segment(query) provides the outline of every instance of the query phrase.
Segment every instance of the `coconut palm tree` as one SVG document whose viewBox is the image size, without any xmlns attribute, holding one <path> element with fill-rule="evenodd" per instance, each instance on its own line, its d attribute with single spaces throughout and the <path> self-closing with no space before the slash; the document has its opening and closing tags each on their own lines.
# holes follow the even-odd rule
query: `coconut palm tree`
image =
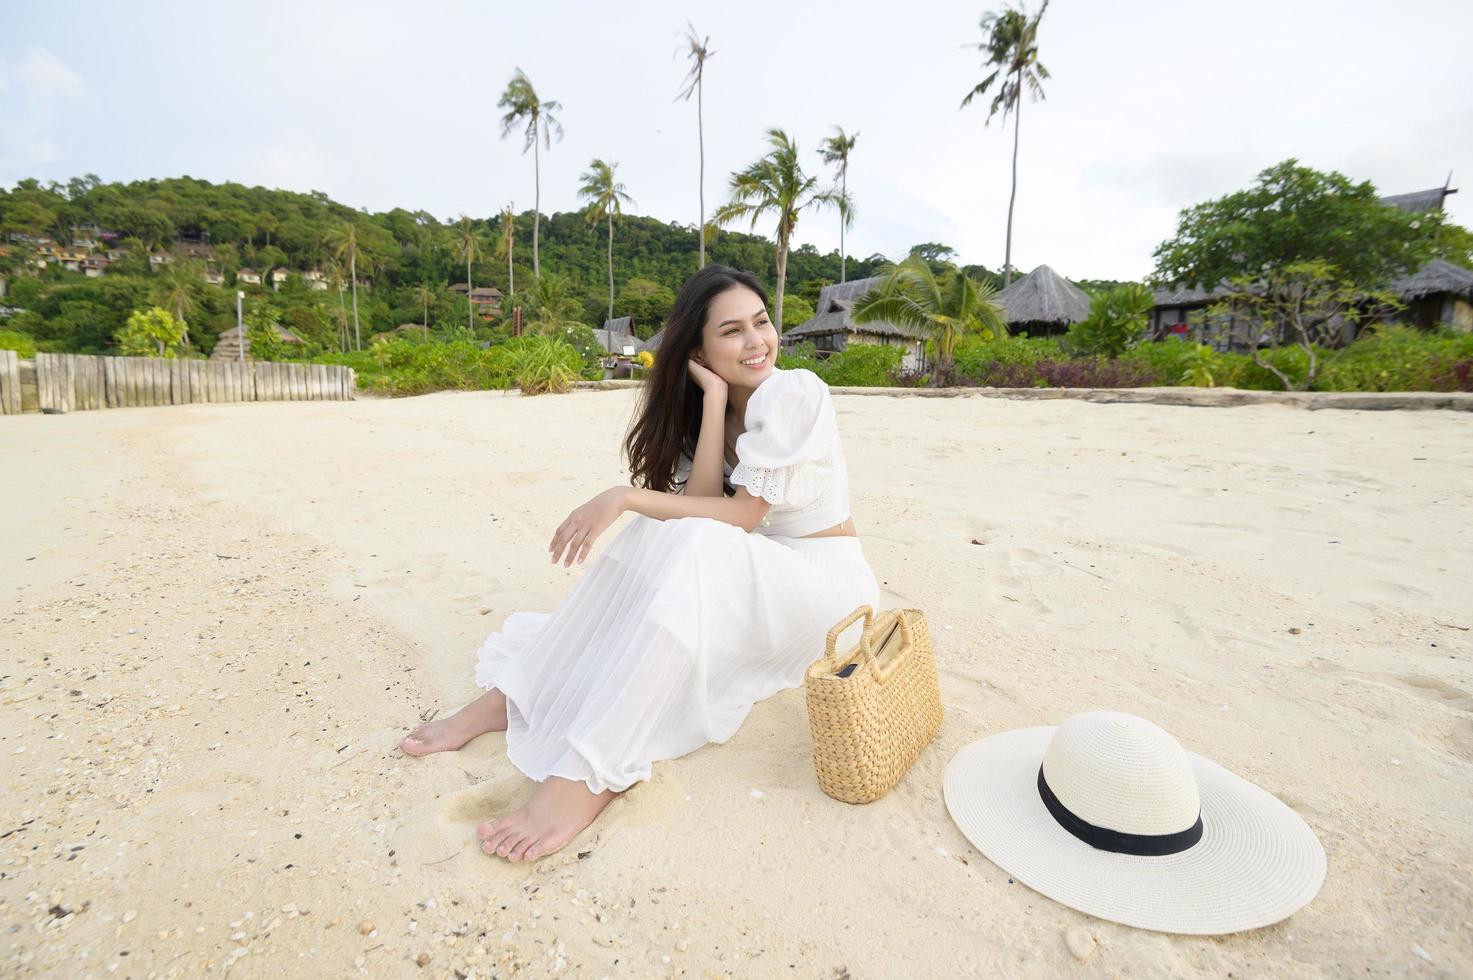
<svg viewBox="0 0 1473 980">
<path fill-rule="evenodd" d="M 172 310 L 177 321 L 184 327 L 182 343 L 187 345 L 189 340 L 187 320 L 195 305 L 194 295 L 200 283 L 200 268 L 198 263 L 181 259 L 164 266 L 160 273 L 159 305 Z"/>
<path fill-rule="evenodd" d="M 325 262 L 323 271 L 330 287 L 337 292 L 340 302 L 339 331 L 340 350 L 345 353 L 348 349 L 347 330 L 348 317 L 344 293 L 347 288 L 347 283 L 341 264 L 333 257 Z"/>
<path fill-rule="evenodd" d="M 474 291 L 471 271 L 472 263 L 481 254 L 481 241 L 473 222 L 463 214 L 454 230 L 453 247 L 456 255 L 465 260 L 468 308 L 468 329 L 474 330 L 474 303 L 472 297 Z"/>
<path fill-rule="evenodd" d="M 431 285 L 428 281 L 424 281 L 412 291 L 414 296 L 422 305 L 423 315 L 422 325 L 428 329 L 428 308 L 431 302 L 435 300 L 440 293 L 441 289 Z"/>
<path fill-rule="evenodd" d="M 602 221 L 607 224 L 607 260 L 609 293 L 608 318 L 612 319 L 614 315 L 614 282 L 612 258 L 613 228 L 613 217 L 622 213 L 622 205 L 633 205 L 633 200 L 626 192 L 625 184 L 616 181 L 614 172 L 618 164 L 595 159 L 591 162 L 589 171 L 582 175 L 578 196 L 588 204 L 584 216 L 594 225 Z"/>
<path fill-rule="evenodd" d="M 775 215 L 778 221 L 775 236 L 777 284 L 773 322 L 781 329 L 787 263 L 792 234 L 801 212 L 809 208 L 839 203 L 844 199 L 837 190 L 817 190 L 817 177 L 805 175 L 798 159 L 798 148 L 782 129 L 773 128 L 766 133 L 770 151 L 744 169 L 730 175 L 730 200 L 715 211 L 714 222 L 721 225 L 749 218 L 752 229 L 764 215 Z"/>
<path fill-rule="evenodd" d="M 1004 126 L 1009 112 L 1015 113 L 1015 138 L 1012 163 L 1012 188 L 1009 201 L 1004 266 L 1004 288 L 1011 283 L 1011 238 L 1017 182 L 1018 137 L 1023 89 L 1027 88 L 1038 101 L 1045 98 L 1041 81 L 1050 77 L 1046 68 L 1038 60 L 1037 30 L 1049 1 L 1045 0 L 1036 16 L 1029 18 L 1025 10 L 1009 9 L 984 15 L 979 26 L 989 36 L 975 46 L 988 56 L 983 66 L 994 66 L 993 72 L 962 99 L 961 108 L 966 107 L 974 97 L 984 95 L 995 82 L 999 83 L 987 117 L 987 123 L 1002 109 Z"/>
<path fill-rule="evenodd" d="M 696 95 L 698 106 L 698 138 L 699 166 L 698 193 L 700 213 L 698 228 L 699 235 L 698 268 L 704 268 L 706 227 L 704 204 L 703 90 L 704 63 L 716 53 L 709 46 L 709 36 L 701 38 L 689 21 L 682 48 L 676 50 L 677 57 L 684 51 L 692 64 L 684 83 L 684 87 L 676 98 L 688 101 L 693 91 Z"/>
<path fill-rule="evenodd" d="M 964 334 L 981 333 L 988 339 L 1007 337 L 1006 314 L 994 300 L 994 290 L 990 285 L 972 280 L 959 270 L 953 269 L 938 278 L 924 257 L 913 254 L 897 265 L 888 265 L 879 270 L 884 282 L 858 300 L 853 307 L 853 318 L 856 325 L 879 320 L 911 329 L 935 339 L 939 366 L 932 383 L 939 383 L 951 375 L 955 345 Z"/>
<path fill-rule="evenodd" d="M 360 251 L 354 223 L 345 221 L 336 231 L 334 238 L 333 256 L 340 261 L 347 260 L 352 288 L 352 309 L 355 350 L 361 350 L 361 337 L 358 308 L 357 281 L 357 265 Z"/>
<path fill-rule="evenodd" d="M 540 202 L 540 160 L 539 141 L 549 149 L 553 132 L 561 140 L 564 129 L 552 114 L 563 109 L 558 101 L 541 99 L 522 70 L 518 68 L 498 101 L 498 107 L 508 110 L 502 118 L 502 138 L 506 138 L 519 125 L 525 124 L 524 154 L 529 147 L 534 150 L 534 219 L 533 264 L 534 277 L 540 278 L 539 250 Z"/>
<path fill-rule="evenodd" d="M 497 242 L 495 248 L 495 259 L 506 259 L 508 270 L 508 284 L 507 295 L 512 296 L 515 291 L 513 259 L 513 252 L 515 240 L 515 217 L 513 206 L 509 205 L 500 212 L 500 219 L 497 229 Z"/>
<path fill-rule="evenodd" d="M 549 335 L 561 334 L 571 325 L 578 324 L 582 305 L 576 295 L 572 281 L 565 277 L 550 273 L 545 277 L 535 279 L 530 292 L 519 300 L 532 310 L 527 322 L 527 328 L 531 333 Z"/>
<path fill-rule="evenodd" d="M 840 204 L 840 233 L 841 283 L 846 282 L 846 256 L 844 242 L 844 232 L 847 227 L 851 227 L 853 222 L 853 204 L 847 193 L 847 171 L 849 155 L 857 140 L 858 133 L 847 135 L 841 126 L 835 125 L 835 135 L 824 139 L 820 146 L 820 154 L 825 163 L 837 163 L 842 200 Z"/>
</svg>

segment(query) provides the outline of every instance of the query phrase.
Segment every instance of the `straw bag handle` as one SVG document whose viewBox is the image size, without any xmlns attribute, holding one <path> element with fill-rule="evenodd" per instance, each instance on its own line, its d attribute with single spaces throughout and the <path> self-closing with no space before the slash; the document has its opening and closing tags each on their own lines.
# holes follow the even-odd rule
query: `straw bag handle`
<svg viewBox="0 0 1473 980">
<path fill-rule="evenodd" d="M 859 607 L 828 631 L 825 652 L 825 660 L 833 667 L 837 667 L 836 647 L 838 635 L 863 615 L 864 623 L 859 645 L 863 658 L 876 681 L 881 682 L 882 678 L 870 645 L 870 633 L 873 623 L 873 608 L 866 604 Z"/>
</svg>

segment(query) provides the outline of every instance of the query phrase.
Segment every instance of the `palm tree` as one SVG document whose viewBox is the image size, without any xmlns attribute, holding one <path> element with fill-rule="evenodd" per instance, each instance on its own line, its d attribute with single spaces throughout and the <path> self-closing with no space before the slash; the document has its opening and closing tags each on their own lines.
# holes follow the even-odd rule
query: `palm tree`
<svg viewBox="0 0 1473 980">
<path fill-rule="evenodd" d="M 956 344 L 962 335 L 982 332 L 989 340 L 1007 337 L 1006 315 L 994 300 L 994 291 L 991 285 L 974 281 L 955 268 L 939 279 L 923 256 L 912 254 L 897 265 L 887 265 L 879 272 L 886 280 L 857 301 L 852 309 L 855 324 L 882 321 L 911 329 L 935 339 L 939 367 L 932 380 L 935 384 L 950 376 Z"/>
<path fill-rule="evenodd" d="M 582 306 L 574 291 L 573 283 L 565 277 L 551 273 L 535 280 L 531 292 L 521 300 L 533 310 L 526 327 L 533 333 L 552 335 L 562 333 L 565 328 L 578 322 Z"/>
<path fill-rule="evenodd" d="M 715 52 L 709 48 L 709 36 L 701 39 L 689 21 L 684 41 L 684 50 L 691 63 L 691 68 L 684 82 L 684 87 L 677 97 L 687 101 L 694 90 L 698 104 L 698 134 L 699 168 L 698 193 L 700 211 L 698 268 L 704 268 L 706 227 L 704 204 L 703 92 L 703 75 L 705 61 L 714 56 Z M 678 47 L 676 57 L 682 52 Z"/>
<path fill-rule="evenodd" d="M 194 293 L 200 280 L 198 264 L 181 259 L 163 266 L 160 275 L 160 284 L 161 305 L 174 311 L 175 318 L 184 328 L 182 343 L 187 345 L 189 341 L 187 318 L 195 305 Z"/>
<path fill-rule="evenodd" d="M 1015 112 L 1015 139 L 1012 164 L 1012 188 L 1009 202 L 1003 288 L 1011 283 L 1011 237 L 1017 182 L 1018 133 L 1021 115 L 1022 93 L 1025 86 L 1039 101 L 1045 97 L 1040 80 L 1050 78 L 1046 68 L 1038 60 L 1037 29 L 1049 2 L 1045 0 L 1037 15 L 1030 20 L 1025 10 L 1009 9 L 1001 13 L 989 13 L 982 18 L 980 26 L 989 38 L 975 46 L 988 55 L 985 65 L 995 66 L 993 72 L 966 95 L 961 104 L 964 109 L 975 96 L 984 95 L 995 81 L 1001 80 L 990 107 L 987 124 L 1001 108 L 1004 126 L 1009 112 Z"/>
<path fill-rule="evenodd" d="M 338 293 L 340 302 L 339 333 L 340 347 L 343 352 L 347 352 L 347 329 L 348 317 L 344 295 L 347 285 L 340 263 L 334 258 L 326 262 L 324 271 L 330 286 Z"/>
<path fill-rule="evenodd" d="M 509 205 L 500 212 L 500 220 L 497 230 L 497 242 L 495 248 L 495 258 L 506 260 L 508 268 L 508 297 L 515 293 L 513 261 L 513 252 L 515 240 L 515 217 L 513 206 Z"/>
<path fill-rule="evenodd" d="M 551 113 L 564 108 L 556 100 L 541 100 L 524 72 L 518 68 L 498 101 L 498 107 L 508 110 L 502 118 L 502 138 L 507 137 L 518 124 L 525 123 L 524 153 L 527 148 L 534 149 L 534 218 L 533 265 L 534 277 L 540 278 L 539 250 L 540 200 L 540 152 L 537 148 L 540 140 L 549 150 L 553 131 L 561 140 L 564 129 Z"/>
<path fill-rule="evenodd" d="M 843 197 L 835 190 L 816 190 L 817 178 L 804 173 L 799 162 L 797 146 L 782 129 L 768 130 L 767 139 L 772 149 L 744 170 L 733 173 L 730 180 L 730 200 L 715 211 L 714 222 L 722 225 L 749 217 L 753 229 L 762 216 L 772 213 L 777 216 L 776 243 L 776 268 L 778 280 L 773 320 L 781 334 L 786 270 L 792 233 L 801 212 L 807 208 L 840 203 Z"/>
<path fill-rule="evenodd" d="M 432 301 L 436 299 L 440 293 L 440 289 L 431 285 L 427 280 L 415 288 L 413 292 L 415 299 L 421 302 L 423 311 L 422 325 L 428 328 L 428 307 Z"/>
<path fill-rule="evenodd" d="M 359 249 L 354 223 L 345 221 L 337 230 L 334 240 L 334 257 L 340 260 L 347 259 L 352 289 L 352 308 L 354 335 L 354 350 L 361 350 L 361 337 L 358 308 L 357 279 L 356 273 Z"/>
<path fill-rule="evenodd" d="M 613 217 L 622 213 L 622 205 L 635 203 L 626 192 L 625 184 L 616 181 L 614 173 L 617 164 L 596 159 L 591 162 L 589 171 L 582 175 L 582 183 L 578 192 L 579 198 L 589 202 L 584 216 L 594 225 L 602 221 L 607 222 L 607 254 L 609 295 L 608 318 L 612 319 L 614 315 L 614 282 L 612 258 L 613 226 Z"/>
<path fill-rule="evenodd" d="M 474 317 L 473 284 L 471 276 L 471 266 L 475 258 L 479 257 L 481 246 L 480 240 L 473 222 L 463 214 L 455 229 L 453 243 L 455 254 L 464 259 L 466 266 L 466 275 L 468 310 L 468 328 L 474 331 Z"/>
<path fill-rule="evenodd" d="M 853 222 L 853 204 L 847 193 L 847 171 L 849 155 L 857 140 L 858 133 L 847 135 L 841 126 L 834 126 L 835 135 L 827 138 L 821 143 L 820 154 L 825 163 L 837 163 L 841 192 L 840 215 L 841 219 L 840 230 L 841 283 L 846 282 L 846 257 L 844 243 L 844 231 L 846 227 L 851 227 Z"/>
</svg>

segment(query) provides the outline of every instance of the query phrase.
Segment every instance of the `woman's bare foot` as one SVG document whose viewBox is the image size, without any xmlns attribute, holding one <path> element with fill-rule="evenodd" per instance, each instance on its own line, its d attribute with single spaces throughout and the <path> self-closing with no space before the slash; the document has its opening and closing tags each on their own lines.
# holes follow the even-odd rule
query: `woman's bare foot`
<svg viewBox="0 0 1473 980">
<path fill-rule="evenodd" d="M 433 721 L 419 726 L 401 740 L 400 747 L 406 753 L 413 756 L 421 756 L 437 752 L 458 750 L 471 740 L 485 733 L 506 730 L 508 723 L 505 694 L 493 687 L 484 695 L 463 707 L 450 717 Z"/>
<path fill-rule="evenodd" d="M 536 859 L 558 850 L 592 822 L 617 794 L 611 790 L 593 794 L 584 782 L 549 776 L 524 806 L 508 816 L 482 824 L 476 829 L 485 853 L 499 855 L 513 861 Z"/>
</svg>

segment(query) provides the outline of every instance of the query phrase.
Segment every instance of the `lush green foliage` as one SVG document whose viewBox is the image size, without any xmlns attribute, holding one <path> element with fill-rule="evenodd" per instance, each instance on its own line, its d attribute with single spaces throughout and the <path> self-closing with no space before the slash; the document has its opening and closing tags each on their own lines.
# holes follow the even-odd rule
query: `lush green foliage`
<svg viewBox="0 0 1473 980">
<path fill-rule="evenodd" d="M 173 358 L 180 356 L 185 324 L 178 320 L 167 310 L 154 307 L 146 310 L 139 310 L 131 315 L 117 337 L 119 350 L 122 355 Z"/>
<path fill-rule="evenodd" d="M 423 211 L 362 212 L 333 201 L 320 192 L 305 194 L 180 178 L 106 184 L 86 177 L 61 185 L 24 180 L 10 190 L 0 189 L 0 230 L 70 241 L 72 226 L 93 223 L 122 234 L 130 254 L 112 263 L 104 275 L 93 279 L 52 266 L 33 276 L 20 264 L 26 246 L 13 243 L 10 256 L 0 256 L 0 274 L 10 279 L 4 303 L 28 311 L 0 321 L 0 326 L 32 336 L 41 350 L 115 354 L 114 336 L 134 310 L 154 305 L 173 310 L 165 274 L 150 269 L 149 251 L 208 237 L 226 285 L 190 283 L 189 340 L 197 350 L 208 353 L 222 332 L 235 326 L 235 289 L 246 292 L 245 308 L 268 299 L 283 311 L 282 325 L 325 350 L 340 349 L 343 324 L 353 333 L 345 225 L 352 222 L 362 340 L 403 323 L 467 323 L 468 304 L 445 286 L 466 279 L 464 256 L 455 248 L 456 228 Z M 633 314 L 638 335 L 651 336 L 672 307 L 676 290 L 697 267 L 698 237 L 693 227 L 635 215 L 620 217 L 615 242 L 616 315 Z M 600 326 L 607 313 L 606 229 L 592 227 L 579 211 L 540 216 L 541 271 L 566 278 L 577 321 Z M 777 282 L 772 242 L 755 234 L 708 231 L 707 259 L 751 271 L 772 292 Z M 802 245 L 788 252 L 787 293 L 815 304 L 821 287 L 839 279 L 840 256 Z M 507 251 L 499 246 L 476 248 L 471 264 L 471 282 L 507 290 Z M 532 211 L 513 216 L 512 269 L 518 287 L 531 286 Z M 239 268 L 268 270 L 279 265 L 294 272 L 279 289 L 233 281 Z M 478 241 L 499 240 L 500 216 L 470 221 Z M 848 262 L 849 278 L 868 276 L 884 261 L 882 255 Z M 311 290 L 296 272 L 322 269 L 332 289 Z M 434 286 L 426 314 L 422 287 Z"/>
<path fill-rule="evenodd" d="M 34 357 L 37 350 L 33 338 L 27 334 L 12 330 L 0 330 L 0 350 L 9 350 L 16 351 L 19 357 L 28 359 Z"/>
<path fill-rule="evenodd" d="M 1323 261 L 1337 267 L 1346 278 L 1360 286 L 1379 287 L 1404 270 L 1418 268 L 1430 258 L 1441 257 L 1473 268 L 1467 232 L 1447 222 L 1442 212 L 1411 213 L 1381 204 L 1370 182 L 1355 183 L 1337 172 L 1320 173 L 1291 159 L 1260 172 L 1255 186 L 1181 211 L 1176 236 L 1155 249 L 1155 281 L 1215 285 L 1224 278 L 1253 277 L 1296 262 Z"/>
<path fill-rule="evenodd" d="M 1140 283 L 1127 283 L 1097 294 L 1093 297 L 1089 317 L 1071 325 L 1064 339 L 1064 348 L 1078 355 L 1116 357 L 1140 343 L 1146 333 L 1153 304 L 1153 292 Z"/>
</svg>

